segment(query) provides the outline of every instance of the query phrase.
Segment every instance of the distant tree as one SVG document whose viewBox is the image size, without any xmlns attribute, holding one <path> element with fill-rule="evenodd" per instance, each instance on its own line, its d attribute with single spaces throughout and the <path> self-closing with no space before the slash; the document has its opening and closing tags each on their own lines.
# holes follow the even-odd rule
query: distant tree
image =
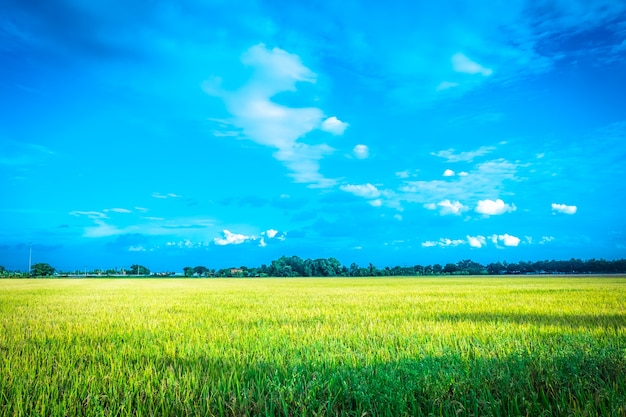
<svg viewBox="0 0 626 417">
<path fill-rule="evenodd" d="M 208 276 L 209 270 L 209 269 L 203 266 L 197 266 L 193 268 L 193 272 L 199 276 Z"/>
<path fill-rule="evenodd" d="M 478 275 L 483 274 L 487 271 L 484 266 L 476 262 L 472 261 L 468 259 L 457 262 L 457 273 L 460 273 L 472 275 Z"/>
<path fill-rule="evenodd" d="M 488 274 L 493 275 L 497 275 L 501 273 L 501 271 L 506 270 L 506 269 L 501 262 L 496 262 L 498 263 L 491 263 L 486 266 L 486 267 Z"/>
<path fill-rule="evenodd" d="M 55 270 L 52 266 L 46 263 L 37 263 L 33 265 L 32 265 L 30 273 L 33 276 L 49 276 L 54 274 Z"/>
<path fill-rule="evenodd" d="M 458 269 L 457 270 L 457 265 L 452 263 L 448 263 L 444 266 L 443 271 L 444 273 L 451 274 L 455 273 Z"/>
<path fill-rule="evenodd" d="M 192 277 L 194 273 L 194 268 L 188 266 L 183 268 L 184 275 L 187 277 Z"/>
<path fill-rule="evenodd" d="M 150 274 L 150 270 L 144 266 L 142 265 L 134 264 L 130 266 L 129 273 L 131 275 L 146 275 Z"/>
<path fill-rule="evenodd" d="M 0 265 L 0 274 L 4 274 L 6 271 L 4 266 Z"/>
<path fill-rule="evenodd" d="M 432 266 L 432 270 L 433 274 L 438 275 L 442 273 L 443 267 L 439 264 L 435 264 Z"/>
</svg>

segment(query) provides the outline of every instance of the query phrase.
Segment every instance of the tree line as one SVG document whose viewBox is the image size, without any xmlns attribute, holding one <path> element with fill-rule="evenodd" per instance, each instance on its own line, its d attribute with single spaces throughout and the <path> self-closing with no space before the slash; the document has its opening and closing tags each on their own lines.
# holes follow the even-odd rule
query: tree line
<svg viewBox="0 0 626 417">
<path fill-rule="evenodd" d="M 58 271 L 48 263 L 39 263 L 32 265 L 31 270 L 26 273 L 8 271 L 0 265 L 0 277 L 91 276 L 159 276 L 212 277 L 364 277 L 409 276 L 474 275 L 559 274 L 597 274 L 626 273 L 626 259 L 610 260 L 592 258 L 588 260 L 575 259 L 565 260 L 523 261 L 515 263 L 497 262 L 484 265 L 469 259 L 453 263 L 425 265 L 383 267 L 379 268 L 371 263 L 364 267 L 354 263 L 343 265 L 335 258 L 303 259 L 297 256 L 284 256 L 258 267 L 249 267 L 245 266 L 216 269 L 200 266 L 185 266 L 181 273 L 171 272 L 151 272 L 146 266 L 135 264 L 128 268 L 88 271 Z"/>
</svg>

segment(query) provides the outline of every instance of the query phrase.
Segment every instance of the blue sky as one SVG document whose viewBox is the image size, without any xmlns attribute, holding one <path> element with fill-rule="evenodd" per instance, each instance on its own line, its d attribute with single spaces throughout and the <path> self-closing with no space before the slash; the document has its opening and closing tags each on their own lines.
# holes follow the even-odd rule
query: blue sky
<svg viewBox="0 0 626 417">
<path fill-rule="evenodd" d="M 468 258 L 480 262 L 603 257 L 610 259 L 626 257 L 626 98 L 626 3 L 615 1 L 361 2 L 80 1 L 0 0 L 0 264 L 10 269 L 27 269 L 30 243 L 34 262 L 47 262 L 60 269 L 126 267 L 136 262 L 155 270 L 180 270 L 184 266 L 257 266 L 283 255 L 317 258 L 335 256 L 344 264 L 406 265 L 454 262 Z"/>
</svg>

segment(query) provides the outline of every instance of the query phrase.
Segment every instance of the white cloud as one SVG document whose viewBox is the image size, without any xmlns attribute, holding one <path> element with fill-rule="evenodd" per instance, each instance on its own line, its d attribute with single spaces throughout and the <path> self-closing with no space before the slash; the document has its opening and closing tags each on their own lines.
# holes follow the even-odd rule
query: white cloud
<svg viewBox="0 0 626 417">
<path fill-rule="evenodd" d="M 516 210 L 516 206 L 513 204 L 505 204 L 503 200 L 500 199 L 494 200 L 485 199 L 487 200 L 480 200 L 477 205 L 475 209 L 476 212 L 487 216 L 494 215 L 500 215 L 508 212 L 512 212 Z"/>
<path fill-rule="evenodd" d="M 262 247 L 266 247 L 267 245 L 267 244 L 264 239 L 263 236 L 259 241 L 259 245 L 257 246 Z"/>
<path fill-rule="evenodd" d="M 403 219 L 402 215 L 399 214 L 395 214 L 394 217 L 396 220 L 400 221 L 404 220 Z"/>
<path fill-rule="evenodd" d="M 495 147 L 491 146 L 482 146 L 476 150 L 456 153 L 453 148 L 436 152 L 431 152 L 431 155 L 445 159 L 449 162 L 470 162 L 477 157 L 486 155 L 496 149 Z"/>
<path fill-rule="evenodd" d="M 148 210 L 148 209 L 143 207 L 135 206 L 134 209 L 140 212 L 147 212 Z"/>
<path fill-rule="evenodd" d="M 213 238 L 214 243 L 221 246 L 233 244 L 241 244 L 249 240 L 255 239 L 254 236 L 245 236 L 247 235 L 233 233 L 228 230 L 223 230 L 223 238 Z"/>
<path fill-rule="evenodd" d="M 158 193 L 156 192 L 152 194 L 152 197 L 159 199 L 177 198 L 181 198 L 181 196 L 177 194 L 172 193 L 164 194 Z"/>
<path fill-rule="evenodd" d="M 265 234 L 266 236 L 271 239 L 275 237 L 277 235 L 278 231 L 274 229 L 270 229 L 265 232 Z"/>
<path fill-rule="evenodd" d="M 357 144 L 353 149 L 353 152 L 356 158 L 361 159 L 365 159 L 369 157 L 369 148 L 365 145 L 361 144 Z"/>
<path fill-rule="evenodd" d="M 486 239 L 485 237 L 480 235 L 474 236 L 469 236 L 468 234 L 467 239 L 470 246 L 470 247 L 477 248 L 482 248 L 485 244 L 486 246 Z"/>
<path fill-rule="evenodd" d="M 438 240 L 440 241 L 426 241 L 422 243 L 422 247 L 435 247 L 433 246 L 447 247 L 451 246 L 454 247 L 465 244 L 465 240 L 457 239 L 453 240 L 448 238 L 442 238 Z"/>
<path fill-rule="evenodd" d="M 321 126 L 321 130 L 328 132 L 334 135 L 342 135 L 349 124 L 345 122 L 340 121 L 337 117 L 333 116 L 323 121 Z"/>
<path fill-rule="evenodd" d="M 139 245 L 135 246 L 130 246 L 128 249 L 128 251 L 133 252 L 145 252 L 146 250 L 142 245 Z"/>
<path fill-rule="evenodd" d="M 394 198 L 398 200 L 415 203 L 428 203 L 432 201 L 438 201 L 447 198 L 459 200 L 473 200 L 489 198 L 505 191 L 504 187 L 507 181 L 523 181 L 518 175 L 519 168 L 526 166 L 519 163 L 513 163 L 502 159 L 498 159 L 477 164 L 467 175 L 441 180 L 418 181 L 416 180 L 406 181 L 398 188 L 399 192 Z"/>
<path fill-rule="evenodd" d="M 369 204 L 374 207 L 381 207 L 382 205 L 382 200 L 380 199 L 377 199 L 369 201 Z"/>
<path fill-rule="evenodd" d="M 132 211 L 131 210 L 122 208 L 113 208 L 109 209 L 105 209 L 102 211 L 106 212 L 111 211 L 109 212 L 123 213 L 127 213 L 125 214 L 132 213 Z"/>
<path fill-rule="evenodd" d="M 94 211 L 72 211 L 68 214 L 79 217 L 80 216 L 85 216 L 91 219 L 105 219 L 109 217 L 105 214 L 100 212 Z"/>
<path fill-rule="evenodd" d="M 296 143 L 291 147 L 281 149 L 274 153 L 274 157 L 278 160 L 283 162 L 287 168 L 293 172 L 288 175 L 293 178 L 296 183 L 308 183 L 311 188 L 328 188 L 336 185 L 336 180 L 332 179 L 326 178 L 319 172 L 319 162 L 324 156 L 332 153 L 335 150 L 326 144 L 314 145 L 310 145 L 302 143 Z"/>
<path fill-rule="evenodd" d="M 434 210 L 438 207 L 441 215 L 446 215 L 450 214 L 455 215 L 459 215 L 463 212 L 469 210 L 469 208 L 458 201 L 451 202 L 449 199 L 445 199 L 436 204 L 432 203 L 428 203 L 423 206 L 429 210 Z"/>
<path fill-rule="evenodd" d="M 501 242 L 505 245 L 504 246 L 512 247 L 516 247 L 520 244 L 520 239 L 517 237 L 512 235 L 506 234 L 503 235 L 498 235 L 497 237 L 497 241 Z M 492 239 L 493 241 L 493 236 Z"/>
<path fill-rule="evenodd" d="M 395 173 L 395 176 L 398 178 L 404 179 L 417 176 L 419 172 L 419 170 L 402 170 L 404 171 L 399 171 Z"/>
<path fill-rule="evenodd" d="M 552 206 L 552 211 L 555 213 L 561 213 L 571 215 L 575 214 L 577 211 L 577 206 L 553 203 L 552 202 L 551 208 Z"/>
<path fill-rule="evenodd" d="M 451 61 L 452 59 L 453 68 L 456 72 L 471 74 L 480 74 L 484 76 L 490 76 L 493 72 L 492 70 L 481 65 L 472 60 L 462 53 L 457 53 L 452 56 Z"/>
<path fill-rule="evenodd" d="M 308 133 L 316 129 L 322 129 L 334 134 L 341 134 L 348 125 L 333 116 L 322 122 L 324 115 L 321 109 L 313 107 L 293 108 L 271 101 L 276 94 L 287 91 L 295 92 L 297 82 L 315 83 L 317 75 L 304 66 L 298 56 L 277 48 L 269 49 L 262 43 L 248 49 L 240 58 L 243 64 L 253 68 L 253 75 L 242 87 L 235 91 L 226 91 L 221 88 L 221 80 L 217 78 L 207 81 L 203 85 L 205 92 L 211 95 L 221 97 L 225 102 L 230 113 L 234 116 L 232 120 L 233 125 L 242 131 L 244 136 L 258 144 L 276 149 L 273 156 L 284 164 L 291 172 L 290 176 L 298 183 L 307 183 L 312 187 L 327 188 L 335 185 L 337 181 L 324 177 L 319 171 L 319 161 L 335 150 L 326 144 L 310 145 L 299 141 Z"/>
<path fill-rule="evenodd" d="M 457 174 L 457 175 L 461 177 L 465 177 L 469 175 L 469 173 L 464 171 L 462 171 Z"/>
<path fill-rule="evenodd" d="M 373 184 L 368 183 L 361 185 L 354 185 L 350 184 L 342 185 L 339 188 L 343 191 L 348 192 L 360 197 L 369 198 L 375 198 L 380 197 L 381 193 Z"/>
<path fill-rule="evenodd" d="M 554 240 L 554 237 L 550 236 L 542 236 L 541 241 L 540 239 L 539 244 L 543 245 L 543 244 L 551 242 Z"/>
<path fill-rule="evenodd" d="M 446 169 L 443 174 L 444 177 L 451 177 L 455 175 L 455 173 L 454 171 L 450 169 Z"/>
</svg>

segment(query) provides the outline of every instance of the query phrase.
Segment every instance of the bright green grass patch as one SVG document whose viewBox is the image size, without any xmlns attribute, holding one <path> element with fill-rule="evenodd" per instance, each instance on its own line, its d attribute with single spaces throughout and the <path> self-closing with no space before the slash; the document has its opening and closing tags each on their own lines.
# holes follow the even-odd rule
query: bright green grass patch
<svg viewBox="0 0 626 417">
<path fill-rule="evenodd" d="M 242 280 L 124 279 L 80 280 L 0 280 L 0 416 L 63 415 L 198 415 L 386 415 L 493 415 L 497 416 L 580 415 L 626 416 L 626 278 L 539 278 L 262 279 Z"/>
</svg>

